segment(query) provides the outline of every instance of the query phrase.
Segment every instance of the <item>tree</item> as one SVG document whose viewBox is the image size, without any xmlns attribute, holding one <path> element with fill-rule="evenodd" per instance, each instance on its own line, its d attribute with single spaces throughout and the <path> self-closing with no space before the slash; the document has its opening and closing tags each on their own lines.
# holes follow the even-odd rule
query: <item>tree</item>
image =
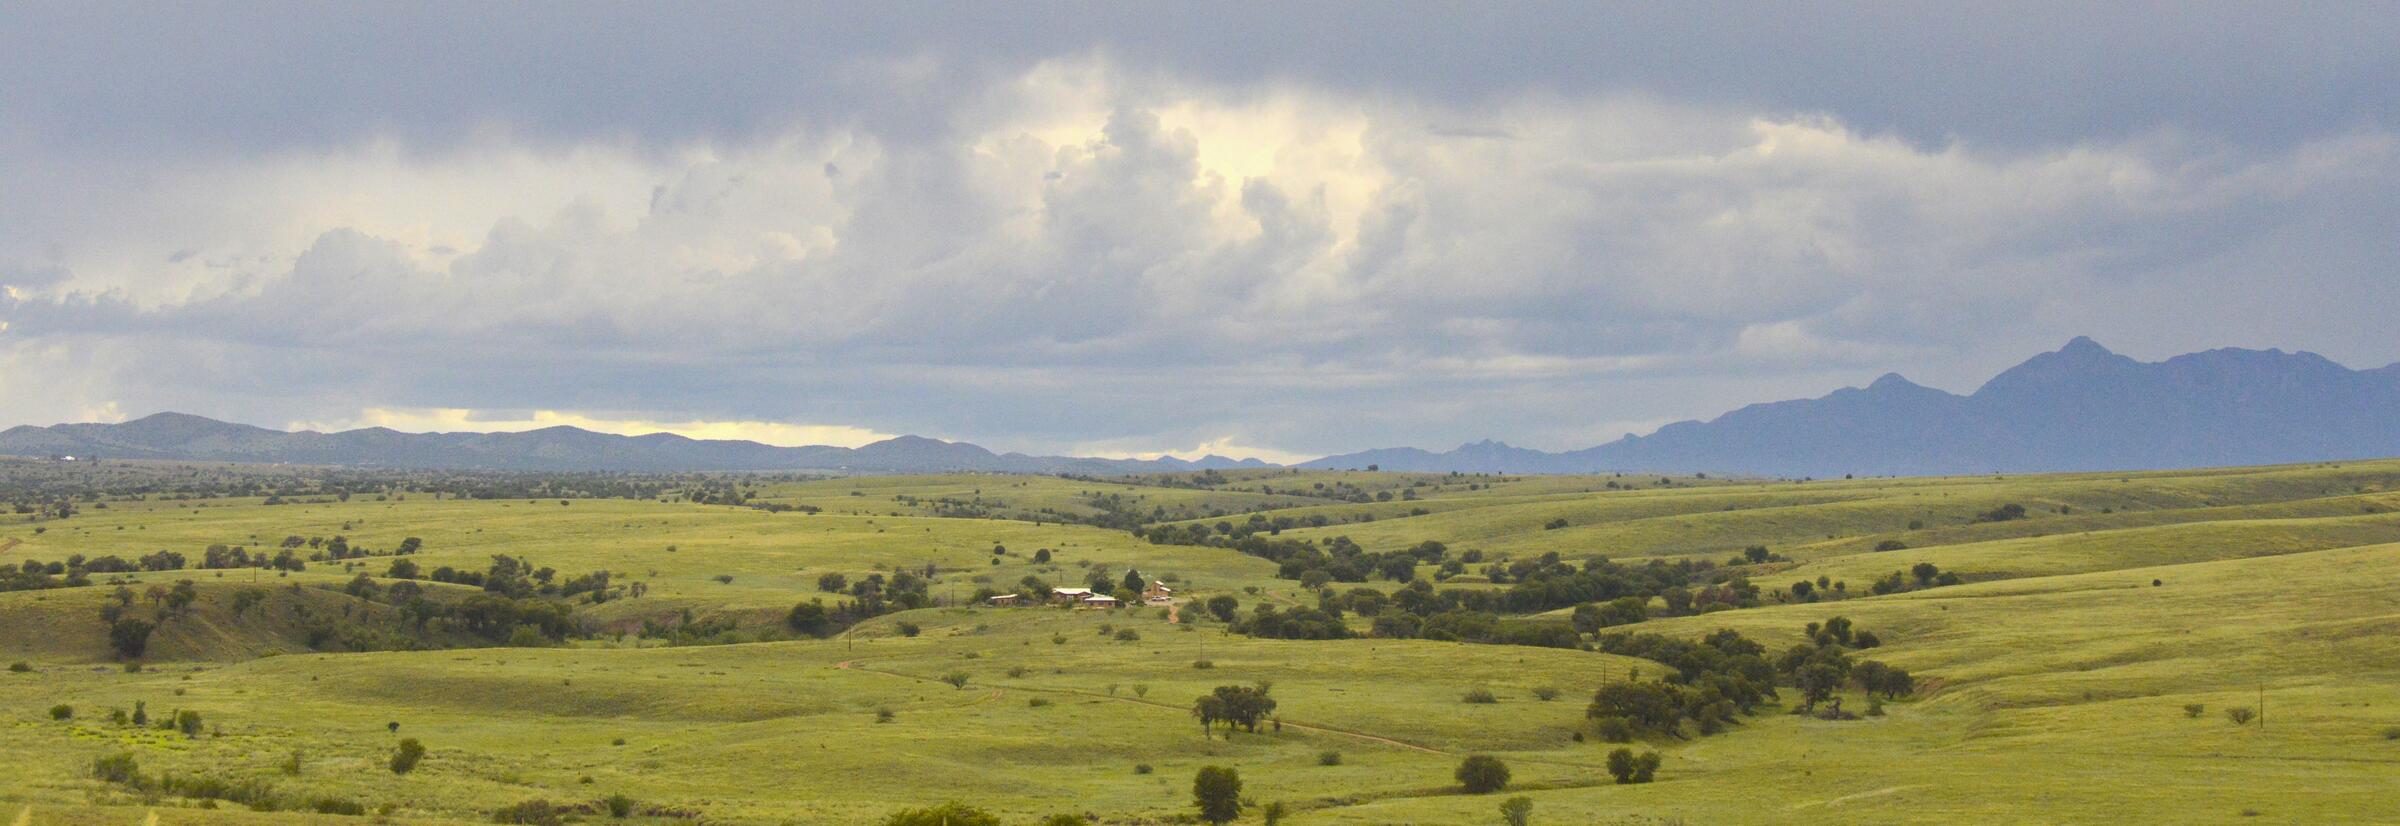
<svg viewBox="0 0 2400 826">
<path fill-rule="evenodd" d="M 1242 784 L 1237 771 L 1229 767 L 1207 766 L 1197 772 L 1194 783 L 1195 802 L 1201 820 L 1214 824 L 1227 823 L 1239 817 L 1242 807 L 1240 799 Z"/>
<path fill-rule="evenodd" d="M 1505 822 L 1510 826 L 1530 826 L 1534 804 L 1531 798 L 1520 796 L 1508 799 L 1499 806 Z"/>
<path fill-rule="evenodd" d="M 1504 763 L 1497 758 L 1486 755 L 1473 755 L 1464 759 L 1453 774 L 1466 792 L 1477 794 L 1489 793 L 1504 789 L 1509 781 L 1511 773 Z"/>
<path fill-rule="evenodd" d="M 110 627 L 109 636 L 111 644 L 122 659 L 131 660 L 141 657 L 146 650 L 147 641 L 156 626 L 148 621 L 132 618 L 116 620 Z"/>
<path fill-rule="evenodd" d="M 1594 700 L 1587 710 L 1587 718 L 1601 720 L 1605 728 L 1609 720 L 1621 720 L 1630 730 L 1627 735 L 1637 731 L 1651 731 L 1669 734 L 1677 734 L 1685 712 L 1676 687 L 1654 682 L 1613 682 L 1604 685 L 1595 692 Z"/>
<path fill-rule="evenodd" d="M 987 811 L 953 802 L 930 808 L 898 811 L 883 821 L 883 826 L 1001 826 L 1002 821 Z"/>
<path fill-rule="evenodd" d="M 1123 589 L 1138 594 L 1145 590 L 1146 584 L 1142 575 L 1138 569 L 1129 569 L 1121 582 Z"/>
<path fill-rule="evenodd" d="M 2248 725 L 2256 716 L 2255 708 L 2248 707 L 2232 707 L 2225 710 L 2226 717 L 2237 726 Z"/>
<path fill-rule="evenodd" d="M 1928 585 L 1941 573 L 1937 565 L 1929 562 L 1919 562 L 1912 566 L 1911 573 L 1921 587 Z"/>
<path fill-rule="evenodd" d="M 1610 752 L 1607 759 L 1607 771 L 1620 784 L 1630 784 L 1636 772 L 1638 760 L 1630 748 L 1619 748 Z"/>
<path fill-rule="evenodd" d="M 201 716 L 197 711 L 189 710 L 179 710 L 175 713 L 174 720 L 175 728 L 188 738 L 197 738 L 202 729 L 202 721 Z"/>
<path fill-rule="evenodd" d="M 1205 607 L 1209 614 L 1215 617 L 1220 621 L 1230 623 L 1235 619 L 1239 606 L 1239 602 L 1236 598 L 1229 595 L 1218 595 L 1206 600 Z"/>
<path fill-rule="evenodd" d="M 1648 783 L 1653 781 L 1655 773 L 1662 763 L 1662 757 L 1657 752 L 1646 752 L 1635 760 L 1635 771 L 1632 779 L 1632 783 Z"/>
<path fill-rule="evenodd" d="M 837 572 L 822 574 L 818 580 L 818 587 L 820 591 L 831 593 L 840 593 L 847 589 L 848 581 L 846 576 Z"/>
<path fill-rule="evenodd" d="M 795 604 L 786 617 L 786 624 L 794 631 L 822 638 L 832 629 L 831 617 L 821 600 L 813 599 L 808 601 Z"/>
<path fill-rule="evenodd" d="M 426 750 L 416 738 L 405 738 L 400 741 L 389 763 L 390 770 L 397 775 L 404 775 L 413 771 L 425 755 Z"/>
</svg>

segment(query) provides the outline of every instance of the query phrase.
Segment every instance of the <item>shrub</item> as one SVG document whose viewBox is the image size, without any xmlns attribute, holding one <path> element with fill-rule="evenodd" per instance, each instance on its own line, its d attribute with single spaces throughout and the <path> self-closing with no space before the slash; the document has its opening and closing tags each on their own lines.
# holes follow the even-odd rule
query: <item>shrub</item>
<svg viewBox="0 0 2400 826">
<path fill-rule="evenodd" d="M 2400 741 L 2400 726 L 2392 726 L 2384 729 L 2381 734 L 2383 739 L 2391 741 Z"/>
<path fill-rule="evenodd" d="M 1146 763 L 1138 763 L 1133 767 L 1136 775 L 1147 775 L 1154 773 L 1154 767 Z"/>
<path fill-rule="evenodd" d="M 990 813 L 976 808 L 953 802 L 926 809 L 905 810 L 895 813 L 883 821 L 883 826 L 1001 826 L 1002 821 Z"/>
<path fill-rule="evenodd" d="M 1021 678 L 1029 672 L 1025 666 L 1019 665 L 1017 666 L 1011 666 L 1006 673 L 1011 678 Z"/>
<path fill-rule="evenodd" d="M 1137 641 L 1141 639 L 1139 634 L 1135 629 L 1127 628 L 1116 631 L 1113 636 L 1114 640 L 1126 642 Z"/>
<path fill-rule="evenodd" d="M 389 762 L 389 768 L 395 775 L 404 775 L 414 770 L 424 757 L 426 750 L 416 738 L 404 738 L 398 745 Z M 519 821 L 501 821 L 505 822 L 521 822 Z"/>
<path fill-rule="evenodd" d="M 1486 755 L 1473 755 L 1464 759 L 1455 771 L 1454 776 L 1466 792 L 1477 794 L 1495 792 L 1505 788 L 1510 778 L 1510 771 L 1503 762 L 1494 757 Z"/>
<path fill-rule="evenodd" d="M 1532 693 L 1538 700 L 1545 701 L 1549 701 L 1553 700 L 1561 694 L 1560 690 L 1555 687 L 1547 686 L 1544 686 L 1533 689 Z"/>
<path fill-rule="evenodd" d="M 60 704 L 52 707 L 49 712 L 51 719 L 61 721 L 72 720 L 74 713 L 72 706 L 65 704 Z"/>
<path fill-rule="evenodd" d="M 921 632 L 921 628 L 917 623 L 904 621 L 897 624 L 899 631 L 906 637 L 917 637 Z"/>
<path fill-rule="evenodd" d="M 1037 697 L 1028 699 L 1028 706 L 1032 708 L 1041 708 L 1051 705 L 1051 701 L 1045 698 Z"/>
<path fill-rule="evenodd" d="M 503 824 L 526 824 L 532 826 L 555 826 L 562 822 L 560 813 L 557 807 L 542 798 L 521 802 L 494 812 L 493 822 Z"/>
<path fill-rule="evenodd" d="M 15 673 L 24 673 L 31 672 L 33 669 L 29 663 L 22 661 L 17 661 L 12 663 L 8 667 L 9 671 Z"/>
<path fill-rule="evenodd" d="M 892 723 L 896 716 L 895 712 L 888 708 L 878 708 L 876 711 L 876 723 Z"/>
<path fill-rule="evenodd" d="M 1193 668 L 1202 670 L 1213 669 L 1214 665 L 1213 661 L 1205 659 L 1194 661 Z"/>
<path fill-rule="evenodd" d="M 631 815 L 636 804 L 629 796 L 619 793 L 603 799 L 602 805 L 612 818 L 622 819 Z"/>
<path fill-rule="evenodd" d="M 304 755 L 300 749 L 293 749 L 279 767 L 280 771 L 287 776 L 297 776 L 302 775 Z"/>
<path fill-rule="evenodd" d="M 1482 688 L 1475 688 L 1467 692 L 1463 697 L 1463 702 L 1471 704 L 1494 704 L 1498 702 L 1496 695 L 1488 689 Z"/>
<path fill-rule="evenodd" d="M 1528 826 L 1531 822 L 1531 817 L 1534 805 L 1530 798 L 1520 796 L 1508 799 L 1501 804 L 1500 809 L 1507 826 Z"/>
<path fill-rule="evenodd" d="M 1338 751 L 1329 750 L 1320 753 L 1318 757 L 1318 764 L 1322 766 L 1336 766 L 1341 765 L 1343 759 L 1342 754 Z"/>
<path fill-rule="evenodd" d="M 202 730 L 201 716 L 198 712 L 190 710 L 178 710 L 174 717 L 174 728 L 189 738 L 196 738 Z"/>
<path fill-rule="evenodd" d="M 2205 705 L 2196 703 L 2183 705 L 2183 710 L 2188 718 L 2196 718 L 2200 717 L 2204 714 L 2206 709 Z"/>
<path fill-rule="evenodd" d="M 2255 709 L 2248 707 L 2232 707 L 2225 710 L 2227 718 L 2237 726 L 2246 725 L 2256 717 Z"/>
<path fill-rule="evenodd" d="M 93 765 L 93 775 L 96 779 L 106 782 L 124 784 L 133 784 L 139 777 L 139 762 L 129 753 L 119 753 L 95 758 Z"/>
<path fill-rule="evenodd" d="M 321 797 L 310 800 L 305 805 L 308 810 L 321 814 L 360 816 L 366 813 L 364 805 L 353 800 L 331 797 Z M 557 823 L 554 818 L 547 823 Z"/>
<path fill-rule="evenodd" d="M 1908 548 L 1905 542 L 1894 540 L 1885 540 L 1877 544 L 1873 549 L 1878 552 L 1885 552 L 1903 550 Z"/>
<path fill-rule="evenodd" d="M 970 679 L 969 675 L 962 671 L 954 671 L 941 676 L 940 681 L 962 690 Z"/>
</svg>

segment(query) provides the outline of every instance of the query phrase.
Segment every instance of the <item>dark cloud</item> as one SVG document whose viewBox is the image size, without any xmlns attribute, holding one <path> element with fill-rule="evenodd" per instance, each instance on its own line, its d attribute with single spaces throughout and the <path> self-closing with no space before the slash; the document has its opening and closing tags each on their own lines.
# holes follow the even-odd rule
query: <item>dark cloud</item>
<svg viewBox="0 0 2400 826">
<path fill-rule="evenodd" d="M 2005 20 L 1869 7 L 1376 5 L 708 7 L 417 5 L 34 6 L 0 20 L 0 136 L 0 176 L 19 187 L 0 217 L 0 419 L 39 421 L 174 407 L 261 422 L 336 422 L 367 407 L 620 411 L 662 421 L 783 421 L 932 433 L 1029 450 L 1237 443 L 1318 452 L 1499 437 L 1543 447 L 1581 447 L 1653 423 L 1864 380 L 1891 368 L 1954 390 L 2077 333 L 2147 358 L 2222 344 L 2313 348 L 2362 366 L 2400 358 L 2388 330 L 2400 161 L 2393 17 L 2362 7 L 2047 8 Z"/>
<path fill-rule="evenodd" d="M 1096 51 L 1180 77 L 1236 84 L 1279 81 L 1465 103 L 1539 92 L 1572 96 L 1633 93 L 1779 113 L 1831 111 L 1864 130 L 1897 132 L 1924 143 L 2044 146 L 2176 127 L 2252 145 L 2285 145 L 2333 128 L 2393 128 L 2400 115 L 2400 16 L 2389 3 L 2022 3 L 1985 15 L 1946 5 L 1691 3 L 1457 3 L 961 4 L 941 3 L 640 5 L 274 2 L 177 4 L 17 3 L 0 31 L 0 105 L 59 141 L 240 150 L 395 134 L 431 146 L 493 122 L 562 140 L 628 132 L 661 140 L 774 132 L 796 120 L 861 121 L 890 136 L 943 132 L 947 98 L 987 77 L 1010 75 L 1055 56 Z"/>
</svg>

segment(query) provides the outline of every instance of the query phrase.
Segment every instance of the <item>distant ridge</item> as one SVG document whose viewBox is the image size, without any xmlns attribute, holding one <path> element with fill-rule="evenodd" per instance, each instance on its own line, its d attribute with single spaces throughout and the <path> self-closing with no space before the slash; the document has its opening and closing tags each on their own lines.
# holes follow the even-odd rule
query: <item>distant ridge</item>
<svg viewBox="0 0 2400 826">
<path fill-rule="evenodd" d="M 737 471 L 816 470 L 880 473 L 972 472 L 1123 474 L 1269 466 L 1256 459 L 1234 460 L 1212 455 L 1192 462 L 1174 458 L 1137 460 L 997 454 L 972 444 L 905 435 L 854 448 L 827 446 L 781 447 L 750 441 L 692 439 L 667 432 L 628 437 L 563 426 L 508 433 L 405 433 L 381 427 L 337 432 L 286 432 L 168 411 L 118 424 L 63 424 L 46 427 L 20 426 L 0 432 L 0 454 L 39 456 L 71 455 L 123 459 L 265 462 L 428 469 L 477 469 L 531 471 Z"/>
<path fill-rule="evenodd" d="M 1298 465 L 1318 469 L 1378 467 L 1388 471 L 1544 473 L 1697 472 L 1793 477 L 2158 469 L 2263 464 L 2400 456 L 2400 364 L 2369 370 L 2352 370 L 2313 353 L 2226 348 L 2146 363 L 2112 352 L 2089 338 L 2080 337 L 1997 375 L 1966 396 L 1915 384 L 1895 373 L 1818 398 L 1748 405 L 1709 421 L 1684 421 L 1587 449 L 1552 454 L 1487 440 L 1440 452 L 1402 447 L 1331 456 Z M 970 444 L 907 435 L 855 448 L 826 446 L 778 447 L 749 441 L 697 440 L 667 433 L 623 437 L 563 426 L 513 433 L 404 433 L 380 427 L 338 432 L 287 432 L 178 413 L 162 413 L 122 423 L 21 426 L 0 432 L 0 455 L 167 459 L 393 467 L 558 471 L 726 471 L 819 470 L 876 473 L 971 472 L 1121 474 L 1274 467 L 1257 459 L 1139 460 L 1001 454 Z"/>
<path fill-rule="evenodd" d="M 2400 365 L 2354 371 L 2313 353 L 2227 348 L 2145 363 L 2113 352 L 2081 336 L 2058 350 L 2033 357 L 1964 396 L 1918 385 L 1896 374 L 1818 398 L 1749 405 L 1707 422 L 1686 421 L 1584 450 L 1552 454 L 1483 441 L 1443 453 L 1402 448 L 1333 456 L 1301 464 L 1309 468 L 1364 468 L 1425 472 L 1583 473 L 1617 471 L 1699 471 L 1777 476 L 1920 475 L 2206 467 L 2400 456 Z"/>
</svg>

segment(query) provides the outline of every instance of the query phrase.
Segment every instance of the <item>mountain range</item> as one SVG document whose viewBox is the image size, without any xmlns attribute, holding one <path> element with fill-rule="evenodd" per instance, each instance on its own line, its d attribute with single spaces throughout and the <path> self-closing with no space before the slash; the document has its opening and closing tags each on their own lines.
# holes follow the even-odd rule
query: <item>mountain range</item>
<svg viewBox="0 0 2400 826">
<path fill-rule="evenodd" d="M 1688 420 L 1584 450 L 1543 452 L 1486 440 L 1443 452 L 1394 447 L 1327 457 L 1298 466 L 1426 472 L 1592 473 L 1617 471 L 1692 472 L 1792 477 L 2114 470 L 2286 463 L 2400 455 L 2400 363 L 2375 370 L 2352 370 L 2313 353 L 2221 348 L 2148 364 L 2110 351 L 2087 337 L 2002 372 L 1967 396 L 1918 385 L 1896 374 L 1817 398 L 1750 405 L 1705 422 Z M 0 432 L 0 454 L 534 471 L 654 471 L 817 470 L 880 473 L 963 471 L 1108 475 L 1274 466 L 1255 459 L 1138 460 L 997 453 L 972 444 L 905 435 L 855 448 L 827 446 L 780 447 L 750 441 L 698 440 L 671 434 L 624 436 L 565 427 L 506 433 L 405 433 L 385 428 L 289 432 L 169 412 L 121 423 L 20 426 Z"/>
<path fill-rule="evenodd" d="M 1623 470 L 1700 471 L 1791 477 L 2121 470 L 2289 463 L 2400 455 L 2400 363 L 2375 370 L 2352 370 L 2313 353 L 2228 348 L 2184 355 L 2154 363 L 2140 362 L 2079 336 L 2057 351 L 2041 354 L 1994 377 L 1969 395 L 1958 395 L 1887 374 L 1864 388 L 1845 388 L 1819 398 L 1749 405 L 1707 422 L 1686 421 L 1584 450 L 1549 453 L 1484 440 L 1439 453 L 1407 448 L 1375 450 L 1303 462 L 1303 467 L 1465 472 L 1582 473 Z"/>
<path fill-rule="evenodd" d="M 312 431 L 286 432 L 169 411 L 121 423 L 21 426 L 0 432 L 0 454 L 13 455 L 288 463 L 428 469 L 474 469 L 528 471 L 733 471 L 818 470 L 881 473 L 968 471 L 1110 475 L 1268 466 L 1256 459 L 1237 460 L 1214 456 L 1188 461 L 1170 457 L 1146 460 L 999 454 L 971 444 L 908 435 L 853 448 L 830 446 L 783 447 L 742 440 L 698 440 L 664 432 L 630 437 L 562 426 L 519 432 L 477 433 L 406 433 L 379 427 L 328 433 Z"/>
</svg>

